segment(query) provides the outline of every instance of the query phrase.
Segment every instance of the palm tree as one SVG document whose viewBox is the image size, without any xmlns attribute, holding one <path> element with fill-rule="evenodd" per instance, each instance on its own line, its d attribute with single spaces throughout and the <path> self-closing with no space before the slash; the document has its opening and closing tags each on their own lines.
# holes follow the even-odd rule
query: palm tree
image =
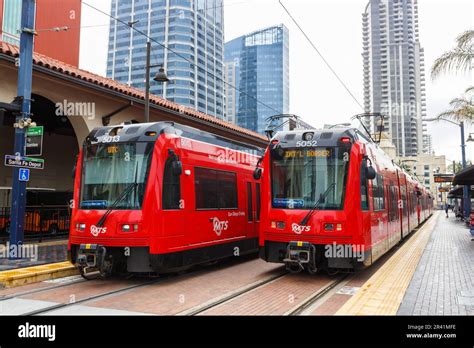
<svg viewBox="0 0 474 348">
<path fill-rule="evenodd" d="M 468 30 L 456 38 L 457 46 L 451 50 L 446 52 L 436 60 L 432 68 L 431 75 L 434 80 L 436 78 L 444 72 L 457 71 L 465 72 L 473 69 L 472 63 L 474 56 L 474 30 Z"/>
<path fill-rule="evenodd" d="M 436 117 L 439 119 L 449 119 L 457 121 L 461 121 L 474 122 L 474 103 L 473 96 L 471 95 L 474 91 L 474 87 L 469 87 L 465 92 L 465 94 L 461 97 L 453 99 L 450 103 L 451 108 L 441 113 Z"/>
</svg>

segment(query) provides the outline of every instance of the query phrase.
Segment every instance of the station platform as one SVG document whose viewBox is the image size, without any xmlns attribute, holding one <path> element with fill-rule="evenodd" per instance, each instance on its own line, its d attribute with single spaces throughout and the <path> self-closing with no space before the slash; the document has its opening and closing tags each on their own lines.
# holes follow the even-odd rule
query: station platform
<svg viewBox="0 0 474 348">
<path fill-rule="evenodd" d="M 11 270 L 20 268 L 36 266 L 45 264 L 62 262 L 67 260 L 67 247 L 68 239 L 62 239 L 60 240 L 49 241 L 38 243 L 28 242 L 24 245 L 33 245 L 37 246 L 37 257 L 33 258 L 28 258 L 15 260 L 11 260 L 7 258 L 0 258 L 0 271 Z"/>
<path fill-rule="evenodd" d="M 444 212 L 436 211 L 431 218 L 402 245 L 360 288 L 336 313 L 336 315 L 474 315 L 474 244 L 469 231 L 463 223 L 455 220 L 454 216 L 446 218 Z"/>
<path fill-rule="evenodd" d="M 436 218 L 436 225 L 426 248 L 415 272 L 398 311 L 398 315 L 474 315 L 474 241 L 468 229 L 464 223 L 456 220 L 453 214 L 447 219 L 444 213 L 440 213 Z"/>
</svg>

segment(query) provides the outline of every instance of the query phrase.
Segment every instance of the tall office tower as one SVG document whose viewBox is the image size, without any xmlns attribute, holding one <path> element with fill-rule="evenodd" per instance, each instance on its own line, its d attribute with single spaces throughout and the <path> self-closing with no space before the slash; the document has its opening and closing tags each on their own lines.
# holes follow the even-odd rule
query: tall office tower
<svg viewBox="0 0 474 348">
<path fill-rule="evenodd" d="M 34 51 L 47 56 L 77 67 L 79 63 L 80 35 L 81 11 L 81 0 L 36 0 L 35 27 L 39 34 L 35 36 L 34 43 Z M 20 44 L 20 36 L 19 32 L 21 25 L 22 1 L 18 0 L 0 0 L 0 41 L 4 41 L 19 46 Z M 45 30 L 59 27 L 68 27 L 68 31 Z"/>
<path fill-rule="evenodd" d="M 424 53 L 419 41 L 418 22 L 418 6 L 416 0 L 371 0 L 366 7 L 363 17 L 363 52 L 364 74 L 364 106 L 366 112 L 380 112 L 388 116 L 385 120 L 384 127 L 396 147 L 398 156 L 412 156 L 429 151 L 429 137 L 426 133 L 426 123 L 422 121 L 426 115 Z M 365 120 L 373 133 L 378 129 L 378 120 Z"/>
<path fill-rule="evenodd" d="M 151 92 L 172 101 L 220 118 L 224 116 L 223 14 L 223 0 L 112 0 L 111 14 L 151 37 L 152 50 L 151 66 L 162 64 L 171 82 L 165 83 L 151 83 Z M 145 89 L 146 49 L 147 38 L 127 26 L 111 19 L 108 51 L 107 76 L 121 82 L 141 89 Z M 158 71 L 158 66 L 151 69 L 152 75 Z"/>
<path fill-rule="evenodd" d="M 238 90 L 231 87 L 226 87 L 226 107 L 227 119 L 245 128 L 258 132 L 263 133 L 267 125 L 265 119 L 278 113 L 289 113 L 289 31 L 284 25 L 278 25 L 248 34 L 235 39 L 225 44 L 225 51 L 226 79 L 229 84 L 235 86 Z"/>
</svg>

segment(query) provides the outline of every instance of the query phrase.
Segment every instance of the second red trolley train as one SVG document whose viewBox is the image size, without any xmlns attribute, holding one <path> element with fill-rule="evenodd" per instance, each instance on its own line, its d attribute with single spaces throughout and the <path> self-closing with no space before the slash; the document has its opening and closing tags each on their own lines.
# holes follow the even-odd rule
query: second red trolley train
<svg viewBox="0 0 474 348">
<path fill-rule="evenodd" d="M 432 213 L 432 196 L 421 184 L 396 164 L 370 139 L 358 130 L 350 128 L 336 128 L 325 130 L 297 130 L 277 133 L 266 152 L 263 161 L 262 196 L 262 214 L 260 224 L 260 257 L 267 262 L 284 263 L 290 271 L 297 272 L 305 270 L 313 274 L 322 268 L 330 272 L 349 271 L 368 266 L 393 247 L 427 219 Z"/>
</svg>

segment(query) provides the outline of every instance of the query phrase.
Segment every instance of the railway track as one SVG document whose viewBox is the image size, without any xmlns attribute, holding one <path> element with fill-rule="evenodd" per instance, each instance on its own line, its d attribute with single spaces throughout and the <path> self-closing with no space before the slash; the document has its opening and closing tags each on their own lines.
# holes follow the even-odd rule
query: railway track
<svg viewBox="0 0 474 348">
<path fill-rule="evenodd" d="M 274 281 L 290 274 L 290 273 L 286 271 L 284 272 L 262 280 L 228 294 L 198 306 L 193 309 L 187 310 L 180 313 L 177 315 L 186 315 L 193 316 L 201 314 L 209 310 L 231 301 L 250 292 L 262 287 Z M 326 286 L 319 290 L 308 298 L 306 299 L 297 307 L 284 314 L 292 316 L 296 315 L 300 315 L 307 309 L 312 306 L 331 290 L 343 282 L 347 277 L 347 275 L 343 275 L 333 280 Z"/>
<path fill-rule="evenodd" d="M 60 303 L 47 307 L 25 313 L 21 314 L 24 316 L 28 316 L 48 313 L 58 309 L 69 307 L 88 302 L 98 299 L 118 294 L 139 288 L 144 287 L 161 282 L 162 282 L 167 278 L 161 278 L 145 282 L 141 284 L 137 284 L 128 286 L 122 288 L 83 298 L 70 303 Z"/>
<path fill-rule="evenodd" d="M 348 275 L 343 275 L 331 281 L 329 284 L 313 294 L 306 299 L 299 305 L 288 312 L 284 315 L 291 316 L 296 316 L 301 315 L 308 309 L 313 306 L 325 296 L 328 292 L 336 287 L 340 284 L 346 279 Z"/>
<path fill-rule="evenodd" d="M 235 291 L 228 295 L 223 296 L 199 306 L 195 309 L 187 310 L 178 314 L 179 315 L 185 315 L 194 316 L 227 302 L 231 301 L 236 298 L 254 290 L 263 286 L 280 278 L 290 273 L 285 271 L 285 272 L 275 275 L 252 284 Z"/>
</svg>

